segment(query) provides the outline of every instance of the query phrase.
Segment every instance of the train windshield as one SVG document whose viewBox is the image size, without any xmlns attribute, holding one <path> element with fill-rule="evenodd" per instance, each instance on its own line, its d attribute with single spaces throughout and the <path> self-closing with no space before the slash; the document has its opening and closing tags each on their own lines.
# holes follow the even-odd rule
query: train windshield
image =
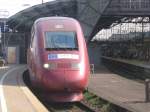
<svg viewBox="0 0 150 112">
<path fill-rule="evenodd" d="M 76 33 L 74 32 L 46 32 L 45 35 L 45 48 L 48 50 L 78 50 L 78 46 L 77 42 Z"/>
</svg>

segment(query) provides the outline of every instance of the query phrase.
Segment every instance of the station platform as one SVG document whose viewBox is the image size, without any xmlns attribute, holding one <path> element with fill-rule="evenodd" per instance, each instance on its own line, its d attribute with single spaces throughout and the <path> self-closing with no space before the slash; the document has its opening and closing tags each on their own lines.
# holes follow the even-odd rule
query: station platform
<svg viewBox="0 0 150 112">
<path fill-rule="evenodd" d="M 48 112 L 48 111 L 40 102 L 32 93 L 26 86 L 23 81 L 22 75 L 25 70 L 26 70 L 26 66 L 24 65 L 11 65 L 4 67 L 0 67 L 0 112 Z"/>
<path fill-rule="evenodd" d="M 119 58 L 110 58 L 112 57 L 101 56 L 101 58 L 103 58 L 112 60 L 121 62 L 133 65 L 145 68 L 150 69 L 150 62 L 142 61 L 132 60 Z"/>
<path fill-rule="evenodd" d="M 112 73 L 103 66 L 101 66 L 98 71 L 94 74 L 91 74 L 89 84 L 88 89 L 94 93 L 98 96 L 112 103 L 120 106 L 126 109 L 131 111 L 132 112 L 150 112 L 150 103 L 145 103 L 145 88 L 144 84 L 136 82 L 137 81 L 130 80 L 113 73 Z"/>
</svg>

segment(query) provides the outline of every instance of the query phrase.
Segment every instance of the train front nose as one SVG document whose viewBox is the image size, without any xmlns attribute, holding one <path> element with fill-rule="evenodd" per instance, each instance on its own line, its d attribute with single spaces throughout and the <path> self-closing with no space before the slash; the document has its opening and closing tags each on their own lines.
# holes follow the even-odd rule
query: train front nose
<svg viewBox="0 0 150 112">
<path fill-rule="evenodd" d="M 66 91 L 70 92 L 81 91 L 85 88 L 87 80 L 87 78 L 85 74 L 83 73 L 81 73 L 80 69 L 76 69 L 70 68 L 70 65 L 63 64 L 59 64 L 58 66 L 57 64 L 57 69 L 49 70 L 46 71 L 49 72 L 45 74 L 45 78 L 43 80 L 46 87 L 47 89 L 48 87 L 50 91 Z"/>
<path fill-rule="evenodd" d="M 80 74 L 80 71 L 67 70 L 69 71 L 65 71 L 65 83 L 64 81 L 65 89 L 68 91 L 83 91 L 86 85 L 87 80 L 85 74 Z"/>
</svg>

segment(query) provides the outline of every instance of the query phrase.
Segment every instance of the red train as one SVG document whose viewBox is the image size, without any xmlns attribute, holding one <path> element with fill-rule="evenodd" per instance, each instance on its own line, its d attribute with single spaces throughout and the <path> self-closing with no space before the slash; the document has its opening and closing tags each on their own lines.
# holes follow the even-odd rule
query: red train
<svg viewBox="0 0 150 112">
<path fill-rule="evenodd" d="M 36 20 L 32 28 L 31 35 L 31 43 L 29 49 L 28 48 L 27 62 L 30 75 L 31 85 L 43 91 L 47 98 L 51 100 L 51 101 L 62 102 L 68 102 L 79 101 L 83 98 L 83 94 L 82 93 L 85 88 L 87 85 L 89 73 L 90 73 L 89 68 L 89 64 L 87 50 L 86 45 L 81 27 L 78 21 L 74 19 L 65 17 L 46 17 Z"/>
</svg>

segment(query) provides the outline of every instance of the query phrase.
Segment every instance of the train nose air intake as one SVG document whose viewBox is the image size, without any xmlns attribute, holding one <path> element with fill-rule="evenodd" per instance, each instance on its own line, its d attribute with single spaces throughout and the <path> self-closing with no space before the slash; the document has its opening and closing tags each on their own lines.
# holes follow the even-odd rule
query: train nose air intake
<svg viewBox="0 0 150 112">
<path fill-rule="evenodd" d="M 65 87 L 64 90 L 68 92 L 71 92 L 71 89 L 67 87 Z"/>
</svg>

